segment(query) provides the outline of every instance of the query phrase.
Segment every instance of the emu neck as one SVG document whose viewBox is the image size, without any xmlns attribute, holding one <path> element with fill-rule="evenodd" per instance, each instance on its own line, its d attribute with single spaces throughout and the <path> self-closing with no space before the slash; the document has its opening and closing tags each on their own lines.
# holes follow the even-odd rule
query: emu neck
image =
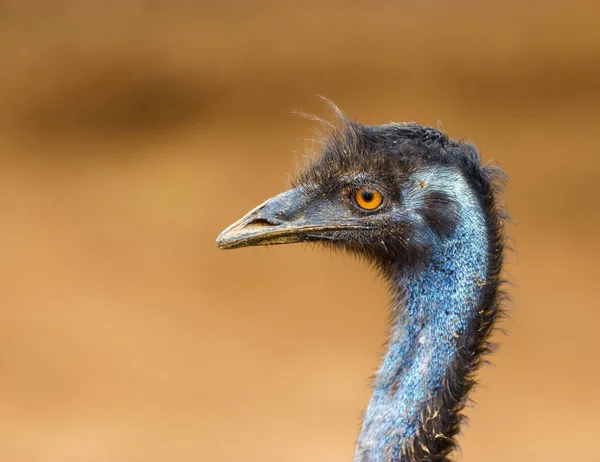
<svg viewBox="0 0 600 462">
<path fill-rule="evenodd" d="M 480 307 L 488 269 L 488 244 L 485 220 L 478 203 L 462 209 L 461 219 L 452 238 L 433 238 L 431 257 L 425 267 L 412 273 L 398 271 L 394 274 L 398 288 L 389 346 L 377 375 L 371 400 L 365 414 L 362 428 L 357 444 L 354 462 L 373 462 L 445 460 L 445 453 L 458 428 L 457 405 L 463 402 L 468 386 L 456 388 L 455 384 L 462 384 L 469 369 L 463 350 L 474 349 L 469 339 L 478 328 Z M 437 457 L 434 453 L 438 445 L 441 452 Z M 454 396 L 457 389 L 460 396 Z M 448 393 L 452 395 L 449 402 Z"/>
</svg>

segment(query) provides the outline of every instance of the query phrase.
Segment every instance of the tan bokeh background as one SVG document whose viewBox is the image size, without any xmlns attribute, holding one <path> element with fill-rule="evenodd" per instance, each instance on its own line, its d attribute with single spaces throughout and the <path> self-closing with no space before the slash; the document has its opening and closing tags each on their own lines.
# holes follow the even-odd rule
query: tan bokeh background
<svg viewBox="0 0 600 462">
<path fill-rule="evenodd" d="M 517 252 L 509 257 L 514 303 L 492 368 L 484 368 L 457 459 L 468 461 L 600 461 L 596 441 L 600 426 L 598 243 L 600 84 L 600 6 L 595 2 L 477 2 L 473 1 L 289 2 L 44 2 L 0 1 L 0 317 L 0 462 L 252 462 L 351 461 L 361 413 L 369 399 L 368 378 L 378 364 L 386 329 L 387 298 L 384 288 L 367 267 L 351 258 L 300 245 L 221 252 L 213 244 L 219 231 L 257 203 L 285 188 L 315 128 L 310 122 L 289 114 L 295 108 L 326 115 L 317 93 L 330 97 L 351 117 L 371 124 L 409 120 L 441 126 L 452 135 L 474 139 L 486 160 L 495 159 L 509 172 L 508 205 L 518 224 L 510 227 Z"/>
</svg>

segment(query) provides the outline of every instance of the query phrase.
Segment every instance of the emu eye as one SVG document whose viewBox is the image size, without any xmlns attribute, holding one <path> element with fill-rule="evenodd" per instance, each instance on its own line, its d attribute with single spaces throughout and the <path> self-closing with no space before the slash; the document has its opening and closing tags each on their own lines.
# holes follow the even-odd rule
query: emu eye
<svg viewBox="0 0 600 462">
<path fill-rule="evenodd" d="M 361 208 L 367 210 L 373 210 L 379 207 L 383 203 L 383 198 L 381 194 L 377 190 L 366 188 L 358 188 L 354 193 L 354 200 L 357 205 Z"/>
</svg>

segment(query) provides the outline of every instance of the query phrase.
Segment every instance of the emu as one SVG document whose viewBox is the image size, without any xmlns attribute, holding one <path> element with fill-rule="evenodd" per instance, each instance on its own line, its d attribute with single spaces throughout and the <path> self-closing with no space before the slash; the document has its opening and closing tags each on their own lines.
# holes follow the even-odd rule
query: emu
<svg viewBox="0 0 600 462">
<path fill-rule="evenodd" d="M 464 420 L 463 411 L 475 382 L 475 374 L 491 347 L 489 339 L 497 319 L 501 316 L 503 298 L 501 272 L 506 241 L 504 230 L 506 215 L 499 202 L 505 174 L 498 168 L 483 165 L 473 144 L 449 137 L 440 130 L 415 123 L 392 123 L 376 126 L 368 126 L 349 120 L 333 105 L 338 120 L 323 138 L 321 153 L 298 176 L 291 189 L 266 201 L 224 230 L 216 240 L 221 249 L 302 242 L 316 242 L 351 252 L 365 258 L 376 266 L 390 285 L 393 296 L 390 336 L 382 363 L 375 375 L 371 400 L 365 412 L 355 451 L 354 462 L 402 462 L 449 461 L 450 453 L 458 447 L 456 437 Z"/>
</svg>

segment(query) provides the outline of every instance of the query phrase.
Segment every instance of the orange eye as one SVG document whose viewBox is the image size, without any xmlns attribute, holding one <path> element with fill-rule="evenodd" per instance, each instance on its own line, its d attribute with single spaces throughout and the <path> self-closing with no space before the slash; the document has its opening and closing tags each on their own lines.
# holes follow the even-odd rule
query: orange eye
<svg viewBox="0 0 600 462">
<path fill-rule="evenodd" d="M 382 204 L 383 200 L 382 194 L 373 189 L 364 188 L 360 188 L 355 191 L 354 195 L 354 199 L 357 205 L 363 209 L 368 210 L 373 210 L 377 208 Z"/>
</svg>

